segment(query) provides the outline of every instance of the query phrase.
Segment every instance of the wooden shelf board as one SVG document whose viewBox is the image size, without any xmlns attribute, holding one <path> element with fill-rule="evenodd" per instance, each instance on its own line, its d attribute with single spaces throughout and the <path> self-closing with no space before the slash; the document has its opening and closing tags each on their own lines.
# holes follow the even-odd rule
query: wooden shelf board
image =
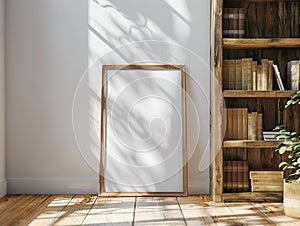
<svg viewBox="0 0 300 226">
<path fill-rule="evenodd" d="M 223 48 L 226 49 L 251 49 L 270 48 L 300 48 L 300 38 L 223 38 Z"/>
<path fill-rule="evenodd" d="M 283 198 L 283 193 L 281 192 L 238 192 L 234 193 L 223 193 L 223 200 L 224 202 L 228 202 L 239 201 L 237 202 L 244 201 L 254 201 L 260 202 L 264 201 L 271 202 L 282 202 Z"/>
<path fill-rule="evenodd" d="M 276 141 L 251 140 L 225 140 L 227 141 L 223 141 L 223 148 L 276 148 L 280 142 Z"/>
<path fill-rule="evenodd" d="M 224 98 L 290 98 L 291 94 L 295 91 L 288 90 L 284 91 L 275 90 L 271 91 L 259 91 L 235 90 L 224 90 L 223 93 Z"/>
</svg>

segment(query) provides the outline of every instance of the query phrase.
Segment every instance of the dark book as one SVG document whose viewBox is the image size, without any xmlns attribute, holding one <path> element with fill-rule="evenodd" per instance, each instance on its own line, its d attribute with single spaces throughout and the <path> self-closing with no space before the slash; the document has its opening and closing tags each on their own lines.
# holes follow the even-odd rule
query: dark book
<svg viewBox="0 0 300 226">
<path fill-rule="evenodd" d="M 229 37 L 229 15 L 228 8 L 223 8 L 223 19 L 222 17 L 223 21 L 223 36 L 224 38 Z"/>
<path fill-rule="evenodd" d="M 223 88 L 224 90 L 228 90 L 229 88 L 229 60 L 223 60 L 222 75 Z"/>
<path fill-rule="evenodd" d="M 243 190 L 244 192 L 249 191 L 249 170 L 248 161 L 243 161 Z"/>
<path fill-rule="evenodd" d="M 238 8 L 238 15 L 239 13 L 238 18 L 238 37 L 240 38 L 244 38 L 245 36 L 245 9 L 243 8 Z"/>
<path fill-rule="evenodd" d="M 237 177 L 238 181 L 238 192 L 242 192 L 243 190 L 244 185 L 243 184 L 243 162 L 245 161 L 237 161 L 237 172 L 238 176 L 237 174 L 238 179 Z"/>
</svg>

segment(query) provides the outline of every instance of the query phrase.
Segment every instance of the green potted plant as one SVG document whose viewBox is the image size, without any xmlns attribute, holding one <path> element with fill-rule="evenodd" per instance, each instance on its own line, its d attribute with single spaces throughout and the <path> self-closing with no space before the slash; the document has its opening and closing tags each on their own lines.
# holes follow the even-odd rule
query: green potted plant
<svg viewBox="0 0 300 226">
<path fill-rule="evenodd" d="M 280 136 L 284 136 L 284 140 L 280 143 L 275 151 L 282 155 L 286 153 L 288 157 L 287 161 L 281 162 L 279 166 L 283 171 L 287 171 L 289 173 L 288 178 L 284 179 L 283 197 L 283 201 L 284 211 L 287 216 L 293 217 L 300 218 L 300 137 L 296 132 L 292 132 L 287 130 L 282 126 L 278 126 L 274 129 L 280 131 Z M 300 91 L 296 91 L 286 103 L 285 108 L 287 108 L 292 105 L 300 104 Z"/>
</svg>

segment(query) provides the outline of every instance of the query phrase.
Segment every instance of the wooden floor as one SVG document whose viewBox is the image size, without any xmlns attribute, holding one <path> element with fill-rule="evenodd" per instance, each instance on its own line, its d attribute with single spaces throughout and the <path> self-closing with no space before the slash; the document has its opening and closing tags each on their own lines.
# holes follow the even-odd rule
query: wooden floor
<svg viewBox="0 0 300 226">
<path fill-rule="evenodd" d="M 105 198 L 88 195 L 26 195 L 18 196 L 13 195 L 3 197 L 0 201 L 0 225 L 70 225 L 74 226 L 79 225 L 171 225 L 272 225 L 300 225 L 300 221 L 283 215 L 282 204 L 278 203 L 259 203 L 241 202 L 216 204 L 210 201 L 208 196 L 170 197 L 138 197 L 116 198 Z"/>
</svg>

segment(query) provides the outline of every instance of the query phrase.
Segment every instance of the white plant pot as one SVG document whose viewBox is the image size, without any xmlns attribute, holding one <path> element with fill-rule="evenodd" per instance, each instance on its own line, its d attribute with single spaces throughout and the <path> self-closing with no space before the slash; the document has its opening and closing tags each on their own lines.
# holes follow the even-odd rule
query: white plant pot
<svg viewBox="0 0 300 226">
<path fill-rule="evenodd" d="M 300 182 L 298 182 L 294 180 L 290 180 L 288 181 L 284 180 L 284 192 L 283 201 L 284 211 L 285 215 L 290 216 L 288 217 L 300 218 Z"/>
</svg>

